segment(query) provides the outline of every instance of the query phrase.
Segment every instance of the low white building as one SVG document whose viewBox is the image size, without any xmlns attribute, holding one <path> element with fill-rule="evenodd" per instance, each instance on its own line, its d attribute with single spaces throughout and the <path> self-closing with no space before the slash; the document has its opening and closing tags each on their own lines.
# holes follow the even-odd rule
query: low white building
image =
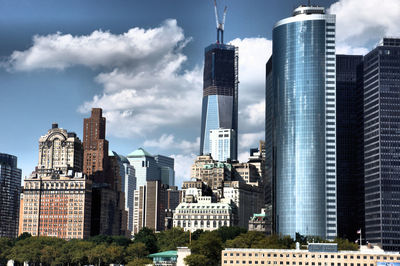
<svg viewBox="0 0 400 266">
<path fill-rule="evenodd" d="M 195 203 L 187 203 L 183 202 L 178 205 L 173 216 L 173 227 L 182 227 L 185 231 L 189 231 L 193 232 L 199 229 L 206 231 L 210 231 L 215 230 L 223 226 L 230 226 L 235 225 L 235 219 L 236 215 L 234 214 L 235 210 L 232 204 L 226 203 L 213 203 L 210 196 L 201 196 L 203 197 L 198 197 L 198 201 Z"/>
</svg>

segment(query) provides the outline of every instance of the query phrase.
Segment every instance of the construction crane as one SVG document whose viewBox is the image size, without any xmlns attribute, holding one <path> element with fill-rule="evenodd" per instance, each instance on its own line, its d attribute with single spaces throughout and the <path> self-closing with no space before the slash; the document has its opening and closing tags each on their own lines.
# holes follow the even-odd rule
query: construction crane
<svg viewBox="0 0 400 266">
<path fill-rule="evenodd" d="M 214 0 L 214 5 L 216 21 L 217 35 L 217 43 L 219 43 L 223 44 L 223 40 L 224 26 L 226 16 L 227 6 L 225 6 L 222 21 L 219 20 L 219 18 L 218 13 L 216 0 Z M 221 36 L 221 40 L 220 38 Z"/>
</svg>

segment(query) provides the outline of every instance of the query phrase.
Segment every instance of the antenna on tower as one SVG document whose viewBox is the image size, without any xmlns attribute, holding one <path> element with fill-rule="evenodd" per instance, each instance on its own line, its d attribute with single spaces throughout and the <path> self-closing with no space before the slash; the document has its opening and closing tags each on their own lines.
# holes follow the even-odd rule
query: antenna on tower
<svg viewBox="0 0 400 266">
<path fill-rule="evenodd" d="M 217 6 L 216 0 L 214 0 L 214 5 L 216 21 L 217 35 L 217 43 L 219 43 L 223 44 L 223 40 L 224 26 L 226 15 L 227 10 L 227 6 L 225 6 L 223 16 L 222 21 L 219 20 Z"/>
</svg>

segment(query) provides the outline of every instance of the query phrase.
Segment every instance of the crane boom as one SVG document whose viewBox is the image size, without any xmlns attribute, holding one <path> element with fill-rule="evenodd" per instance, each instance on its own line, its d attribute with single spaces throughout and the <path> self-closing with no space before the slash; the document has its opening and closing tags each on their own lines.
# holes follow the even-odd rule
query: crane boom
<svg viewBox="0 0 400 266">
<path fill-rule="evenodd" d="M 226 19 L 227 6 L 225 6 L 223 15 L 222 24 L 221 22 L 222 26 L 222 30 L 224 30 L 225 19 Z"/>
<path fill-rule="evenodd" d="M 215 12 L 216 24 L 217 30 L 219 27 L 219 22 L 218 13 L 217 9 L 216 0 L 214 0 L 214 6 Z"/>
</svg>

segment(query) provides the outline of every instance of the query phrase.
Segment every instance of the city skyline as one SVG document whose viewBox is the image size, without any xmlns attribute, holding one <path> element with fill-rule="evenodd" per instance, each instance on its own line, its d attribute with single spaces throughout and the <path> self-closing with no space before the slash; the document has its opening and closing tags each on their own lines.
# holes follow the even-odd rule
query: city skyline
<svg viewBox="0 0 400 266">
<path fill-rule="evenodd" d="M 53 121 L 62 127 L 75 132 L 83 140 L 82 118 L 88 115 L 91 107 L 102 107 L 108 123 L 107 138 L 110 142 L 110 149 L 124 156 L 141 146 L 153 153 L 175 157 L 177 185 L 188 179 L 191 165 L 198 152 L 201 110 L 203 48 L 215 42 L 215 24 L 212 1 L 196 2 L 175 1 L 169 5 L 160 1 L 152 1 L 146 4 L 130 4 L 129 8 L 117 1 L 113 10 L 103 1 L 94 6 L 92 1 L 81 5 L 73 1 L 69 4 L 52 4 L 48 1 L 41 1 L 35 6 L 27 2 L 15 3 L 4 1 L 1 8 L 0 31 L 6 40 L 0 47 L 2 61 L 0 75 L 3 85 L 0 103 L 1 111 L 7 115 L 4 122 L 9 125 L 9 130 L 0 132 L 2 152 L 17 155 L 24 176 L 28 176 L 37 162 L 37 140 Z M 248 150 L 252 147 L 257 147 L 258 140 L 264 137 L 264 92 L 265 64 L 270 55 L 272 26 L 279 20 L 289 16 L 295 6 L 306 3 L 302 1 L 282 1 L 267 4 L 259 1 L 246 6 L 238 1 L 219 1 L 220 7 L 227 3 L 228 9 L 225 31 L 225 42 L 239 47 L 239 158 L 241 162 L 248 157 Z M 337 15 L 337 53 L 367 53 L 383 36 L 399 34 L 399 28 L 395 22 L 400 9 L 400 4 L 395 1 L 366 1 L 358 4 L 356 0 L 344 1 L 312 1 L 312 4 L 324 6 Z M 374 7 L 375 14 L 385 14 L 385 20 L 367 12 L 370 6 L 380 3 Z M 355 25 L 362 22 L 361 26 L 351 32 L 344 26 Z M 142 45 L 143 50 L 134 47 L 131 43 Z M 30 128 L 30 135 L 23 133 L 26 127 Z M 151 8 L 155 3 L 164 8 Z M 49 55 L 45 57 L 38 56 L 47 51 Z M 173 87 L 177 93 L 167 94 Z M 65 46 L 65 41 L 70 41 L 71 47 Z M 95 49 L 90 49 L 95 43 L 99 43 Z M 28 7 L 34 12 L 25 13 Z M 138 62 L 142 68 L 134 67 Z M 156 9 L 164 10 L 164 14 Z M 134 83 L 137 87 L 130 87 Z"/>
</svg>

